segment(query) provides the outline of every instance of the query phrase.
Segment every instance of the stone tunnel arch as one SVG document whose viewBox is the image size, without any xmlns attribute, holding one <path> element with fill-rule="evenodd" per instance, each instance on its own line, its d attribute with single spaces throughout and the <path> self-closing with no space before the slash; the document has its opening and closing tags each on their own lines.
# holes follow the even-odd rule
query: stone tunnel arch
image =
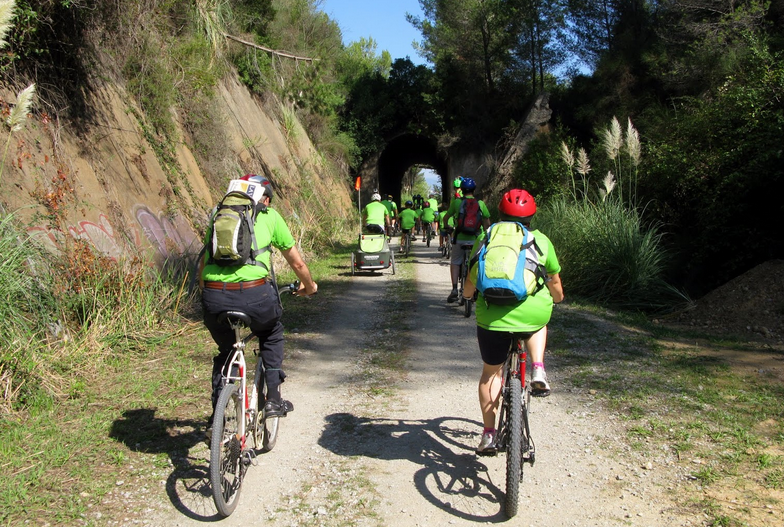
<svg viewBox="0 0 784 527">
<path fill-rule="evenodd" d="M 444 192 L 448 192 L 450 177 L 446 152 L 439 148 L 436 140 L 424 136 L 412 134 L 403 134 L 390 140 L 378 159 L 378 190 L 382 195 L 392 195 L 396 202 L 400 204 L 402 183 L 405 172 L 412 166 L 422 166 L 430 168 L 440 176 L 442 191 L 442 201 L 449 198 Z"/>
</svg>

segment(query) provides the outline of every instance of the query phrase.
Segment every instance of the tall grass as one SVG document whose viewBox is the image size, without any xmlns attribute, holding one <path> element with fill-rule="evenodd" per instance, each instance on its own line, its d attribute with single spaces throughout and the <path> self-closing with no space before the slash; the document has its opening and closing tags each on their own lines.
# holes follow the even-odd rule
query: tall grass
<svg viewBox="0 0 784 527">
<path fill-rule="evenodd" d="M 41 363 L 40 357 L 44 355 L 45 345 L 46 325 L 52 323 L 53 297 L 45 285 L 52 282 L 45 264 L 47 258 L 43 251 L 31 241 L 25 232 L 19 228 L 15 215 L 0 213 L 0 391 L 2 395 L 0 402 L 0 411 L 9 411 L 15 401 L 34 398 L 36 382 L 32 374 Z"/>
<path fill-rule="evenodd" d="M 150 347 L 178 329 L 172 324 L 185 286 L 173 277 L 162 276 L 152 264 L 140 257 L 118 261 L 97 254 L 87 243 L 79 240 L 69 240 L 55 256 L 34 243 L 16 221 L 13 214 L 0 216 L 0 309 L 0 388 L 2 395 L 0 410 L 7 412 L 17 409 L 34 410 L 47 409 L 57 398 L 78 397 L 85 381 L 100 370 L 102 362 L 115 353 L 146 353 Z"/>
<path fill-rule="evenodd" d="M 628 208 L 615 199 L 593 202 L 585 200 L 576 201 L 565 198 L 557 198 L 542 207 L 534 218 L 534 226 L 546 233 L 555 246 L 563 270 L 561 274 L 565 289 L 570 293 L 588 300 L 613 307 L 649 311 L 666 311 L 681 306 L 687 299 L 662 279 L 668 260 L 662 242 L 663 233 L 658 225 L 643 225 L 641 218 L 635 209 Z"/>
</svg>

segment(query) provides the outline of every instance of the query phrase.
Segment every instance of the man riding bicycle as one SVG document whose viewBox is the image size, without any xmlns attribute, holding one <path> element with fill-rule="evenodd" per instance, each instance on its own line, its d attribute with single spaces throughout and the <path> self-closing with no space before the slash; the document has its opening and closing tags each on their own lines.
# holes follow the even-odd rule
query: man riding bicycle
<svg viewBox="0 0 784 527">
<path fill-rule="evenodd" d="M 531 230 L 541 254 L 540 260 L 546 269 L 548 277 L 544 287 L 519 303 L 508 305 L 491 304 L 484 301 L 480 292 L 476 304 L 477 336 L 483 367 L 479 383 L 479 400 L 484 429 L 477 453 L 490 453 L 494 450 L 496 413 L 501 391 L 501 372 L 510 346 L 519 338 L 523 338 L 533 361 L 532 394 L 541 396 L 549 395 L 550 389 L 543 363 L 547 336 L 547 324 L 550 319 L 554 303 L 562 302 L 564 295 L 559 273 L 561 268 L 551 241 L 538 230 Z M 525 190 L 515 189 L 504 194 L 499 205 L 501 220 L 519 222 L 527 228 L 537 208 L 534 198 Z M 472 298 L 476 290 L 477 266 L 474 256 L 478 253 L 485 238 L 484 233 L 479 239 L 472 252 L 471 267 L 463 294 L 466 299 Z"/>
<path fill-rule="evenodd" d="M 394 234 L 395 225 L 398 211 L 396 203 L 395 203 L 392 195 L 387 195 L 386 199 L 382 200 L 381 202 L 387 209 L 389 213 L 390 225 L 390 232 L 387 234 Z"/>
<path fill-rule="evenodd" d="M 481 226 L 486 230 L 490 225 L 489 212 L 484 202 L 476 199 L 473 195 L 476 187 L 474 180 L 470 178 L 463 178 L 460 183 L 463 197 L 453 199 L 444 218 L 446 224 L 451 218 L 455 217 L 455 233 L 452 240 L 452 245 L 450 272 L 452 283 L 452 290 L 447 299 L 448 304 L 458 300 L 458 283 L 460 268 L 464 258 L 463 247 L 473 245 L 480 233 L 479 228 L 471 233 L 465 226 L 465 222 L 477 218 L 465 218 L 462 212 L 469 207 L 462 206 L 463 202 L 469 200 L 477 200 L 476 209 L 481 217 Z"/>
<path fill-rule="evenodd" d="M 425 201 L 420 212 L 420 219 L 422 223 L 423 233 L 425 242 L 427 241 L 428 231 L 435 232 L 432 226 L 435 221 L 436 210 L 432 208 L 429 201 Z"/>
<path fill-rule="evenodd" d="M 386 206 L 381 203 L 381 198 L 380 194 L 376 192 L 371 196 L 371 202 L 367 204 L 363 210 L 362 217 L 363 224 L 365 227 L 365 232 L 372 234 L 383 234 L 389 232 L 390 220 L 390 214 Z"/>
<path fill-rule="evenodd" d="M 262 249 L 256 254 L 255 262 L 234 266 L 222 266 L 212 261 L 208 253 L 201 262 L 199 271 L 204 323 L 218 347 L 218 355 L 213 358 L 212 381 L 212 400 L 213 414 L 222 386 L 223 367 L 232 354 L 236 336 L 229 324 L 218 322 L 218 315 L 226 311 L 239 310 L 245 312 L 251 319 L 250 329 L 258 338 L 261 359 L 266 369 L 267 398 L 264 408 L 266 415 L 282 417 L 294 409 L 292 403 L 282 399 L 280 387 L 286 376 L 282 368 L 284 353 L 284 338 L 281 320 L 282 308 L 276 287 L 270 276 L 272 247 L 279 250 L 300 281 L 300 287 L 296 294 L 300 296 L 310 296 L 317 292 L 318 287 L 300 253 L 286 223 L 277 211 L 271 208 L 272 190 L 271 183 L 266 177 L 250 174 L 240 179 L 260 185 L 263 194 L 258 203 L 259 211 L 253 226 L 257 247 Z M 205 239 L 205 244 L 211 242 L 212 230 L 210 226 Z M 212 427 L 213 415 L 209 419 L 207 429 Z"/>
<path fill-rule="evenodd" d="M 413 208 L 413 202 L 409 200 L 405 202 L 405 208 L 402 209 L 399 214 L 399 218 L 401 231 L 400 247 L 399 252 L 403 253 L 404 237 L 410 234 L 415 225 L 417 217 L 417 213 Z"/>
</svg>

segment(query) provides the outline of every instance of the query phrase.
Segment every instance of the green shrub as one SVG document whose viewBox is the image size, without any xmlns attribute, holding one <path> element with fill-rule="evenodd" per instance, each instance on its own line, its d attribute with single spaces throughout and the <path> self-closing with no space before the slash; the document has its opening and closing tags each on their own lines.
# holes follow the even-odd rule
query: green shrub
<svg viewBox="0 0 784 527">
<path fill-rule="evenodd" d="M 668 259 L 666 252 L 662 245 L 662 233 L 657 225 L 643 226 L 639 212 L 625 207 L 618 200 L 610 199 L 597 203 L 558 198 L 542 206 L 534 219 L 533 226 L 543 231 L 553 242 L 562 267 L 561 274 L 566 292 L 608 306 L 649 311 L 665 311 L 681 305 L 685 300 L 682 294 L 666 284 L 662 278 Z"/>
</svg>

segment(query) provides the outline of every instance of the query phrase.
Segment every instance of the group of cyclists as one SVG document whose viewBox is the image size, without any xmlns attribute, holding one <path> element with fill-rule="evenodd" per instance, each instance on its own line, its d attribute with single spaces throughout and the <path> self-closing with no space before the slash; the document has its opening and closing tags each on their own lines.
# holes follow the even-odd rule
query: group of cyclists
<svg viewBox="0 0 784 527">
<path fill-rule="evenodd" d="M 482 294 L 475 289 L 477 273 L 474 256 L 485 241 L 485 234 L 490 226 L 490 215 L 485 203 L 473 196 L 477 185 L 472 178 L 456 178 L 449 204 L 441 203 L 433 193 L 427 199 L 420 195 L 413 196 L 399 211 L 391 195 L 383 197 L 376 191 L 362 213 L 366 231 L 392 236 L 398 228 L 403 234 L 428 229 L 439 235 L 440 245 L 451 244 L 450 275 L 453 287 L 446 300 L 449 304 L 458 300 L 458 276 L 463 257 L 462 247 L 472 247 L 469 275 L 463 290 L 463 298 L 476 301 L 477 340 L 483 366 L 479 384 L 479 399 L 484 428 L 477 454 L 496 450 L 495 423 L 501 388 L 501 370 L 511 343 L 523 338 L 533 360 L 532 390 L 534 394 L 547 395 L 550 389 L 543 365 L 547 328 L 554 304 L 564 299 L 560 278 L 561 268 L 550 240 L 542 233 L 532 228 L 547 275 L 546 286 L 520 304 L 492 305 L 482 301 Z M 250 318 L 250 330 L 259 338 L 260 354 L 266 369 L 266 381 L 269 391 L 263 404 L 266 415 L 284 417 L 293 410 L 293 403 L 282 398 L 281 386 L 286 376 L 283 370 L 283 327 L 280 321 L 282 310 L 271 272 L 271 248 L 279 250 L 300 281 L 298 296 L 311 296 L 319 290 L 301 256 L 285 221 L 272 207 L 272 184 L 266 177 L 248 173 L 243 179 L 262 188 L 253 225 L 254 248 L 259 248 L 245 264 L 229 267 L 218 265 L 207 254 L 201 261 L 199 273 L 205 324 L 218 347 L 218 353 L 213 362 L 212 387 L 213 410 L 222 385 L 226 361 L 233 347 L 234 335 L 228 326 L 220 322 L 220 314 L 228 310 L 244 310 Z M 499 206 L 500 221 L 513 221 L 528 227 L 537 207 L 533 196 L 521 189 L 512 189 L 502 196 Z M 478 200 L 470 204 L 473 211 L 480 211 L 481 224 L 475 233 L 463 229 L 463 221 L 469 200 Z M 207 248 L 211 235 L 212 225 L 204 237 Z M 207 429 L 213 424 L 210 416 Z"/>
<path fill-rule="evenodd" d="M 461 301 L 476 300 L 477 339 L 483 363 L 478 392 L 484 427 L 477 453 L 485 454 L 494 452 L 496 448 L 495 423 L 501 388 L 501 370 L 511 344 L 518 339 L 524 340 L 533 361 L 532 394 L 542 396 L 550 395 L 550 388 L 544 366 L 547 328 L 554 304 L 562 301 L 564 297 L 560 276 L 561 268 L 551 241 L 541 232 L 532 229 L 547 276 L 546 287 L 519 304 L 505 305 L 494 305 L 481 301 L 481 293 L 474 288 L 477 273 L 475 257 L 485 240 L 485 236 L 491 224 L 489 211 L 483 201 L 475 197 L 476 183 L 472 178 L 460 177 L 454 180 L 453 194 L 448 204 L 440 204 L 433 193 L 426 199 L 420 195 L 414 195 L 399 211 L 391 195 L 382 200 L 379 193 L 375 192 L 362 217 L 368 229 L 391 236 L 399 229 L 401 233 L 400 247 L 402 251 L 404 235 L 429 229 L 439 237 L 439 247 L 451 243 L 450 275 L 452 288 L 445 302 L 450 303 L 458 301 L 458 281 L 465 250 L 470 251 L 469 277 L 466 281 Z M 536 211 L 536 202 L 532 195 L 521 189 L 512 189 L 502 196 L 499 206 L 500 220 L 517 222 L 529 229 L 531 220 Z M 460 216 L 465 214 L 467 200 L 477 200 L 470 209 L 477 212 L 477 229 L 463 229 Z"/>
</svg>

